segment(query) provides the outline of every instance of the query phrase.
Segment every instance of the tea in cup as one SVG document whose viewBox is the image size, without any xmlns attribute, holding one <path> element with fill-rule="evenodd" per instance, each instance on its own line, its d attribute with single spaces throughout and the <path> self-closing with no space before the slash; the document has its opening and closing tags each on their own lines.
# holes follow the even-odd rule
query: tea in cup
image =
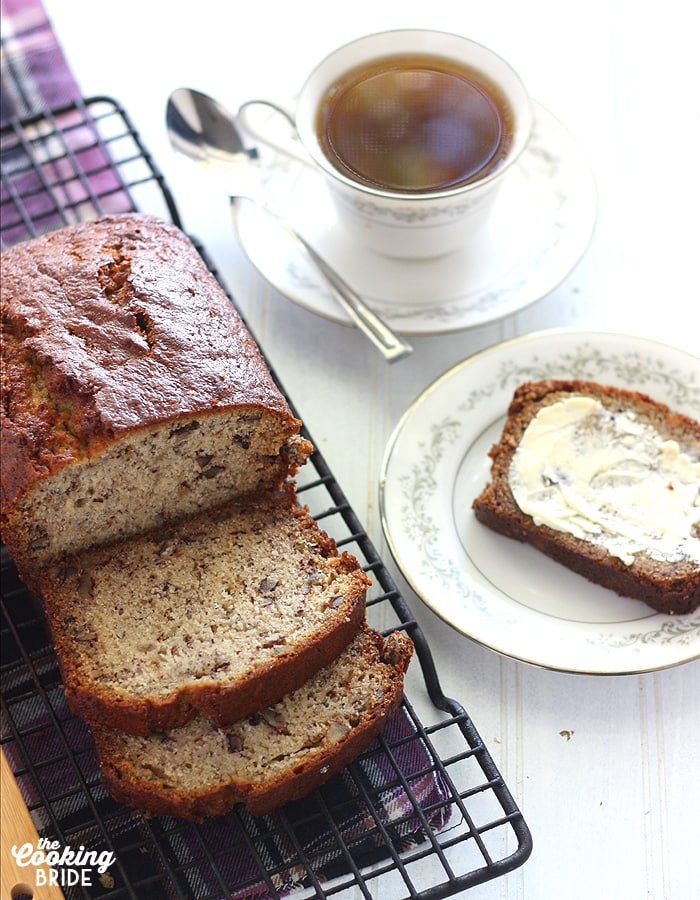
<svg viewBox="0 0 700 900">
<path fill-rule="evenodd" d="M 243 125 L 255 138 L 322 172 L 333 197 L 339 221 L 349 237 L 385 255 L 409 258 L 433 257 L 456 250 L 485 225 L 500 186 L 527 144 L 533 124 L 529 96 L 519 76 L 501 57 L 481 45 L 459 35 L 425 30 L 397 30 L 370 35 L 351 42 L 328 55 L 307 77 L 293 110 L 267 100 L 250 100 L 238 111 Z M 270 108 L 283 114 L 293 127 L 292 136 L 280 136 L 271 125 Z M 261 106 L 267 109 L 264 121 L 254 112 Z"/>
</svg>

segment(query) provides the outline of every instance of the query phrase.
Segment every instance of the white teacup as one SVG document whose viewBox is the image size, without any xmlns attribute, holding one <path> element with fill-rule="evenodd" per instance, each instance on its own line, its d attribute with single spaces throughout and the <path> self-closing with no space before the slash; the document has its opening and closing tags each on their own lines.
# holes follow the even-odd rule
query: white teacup
<svg viewBox="0 0 700 900">
<path fill-rule="evenodd" d="M 532 114 L 529 96 L 519 76 L 504 59 L 483 46 L 456 34 L 425 30 L 396 30 L 369 35 L 351 42 L 334 51 L 315 67 L 302 86 L 294 109 L 266 100 L 250 100 L 238 110 L 243 127 L 256 139 L 300 161 L 324 175 L 336 206 L 338 218 L 350 237 L 384 255 L 408 258 L 427 258 L 451 252 L 461 246 L 485 224 L 501 184 L 527 144 L 532 130 Z M 434 186 L 429 181 L 411 184 L 410 179 L 399 187 L 369 178 L 348 167 L 341 171 L 342 161 L 330 157 L 320 118 L 329 102 L 329 90 L 342 83 L 346 75 L 386 57 L 411 57 L 444 61 L 448 71 L 477 73 L 478 103 L 498 95 L 506 113 L 500 122 L 502 142 L 482 168 L 456 182 Z M 292 134 L 281 134 L 270 108 L 284 115 L 293 128 Z M 391 87 L 381 93 L 382 101 L 391 99 Z M 264 106 L 264 117 L 258 108 Z M 386 144 L 378 152 L 387 151 Z"/>
</svg>

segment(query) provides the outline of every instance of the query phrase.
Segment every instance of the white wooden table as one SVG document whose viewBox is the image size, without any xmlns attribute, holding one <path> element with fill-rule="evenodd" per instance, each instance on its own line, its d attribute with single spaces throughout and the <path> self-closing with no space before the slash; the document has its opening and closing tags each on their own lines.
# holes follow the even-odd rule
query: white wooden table
<svg viewBox="0 0 700 900">
<path fill-rule="evenodd" d="M 575 5 L 546 0 L 474 5 L 453 0 L 356 2 L 336 8 L 321 1 L 240 3 L 125 0 L 46 0 L 46 7 L 84 93 L 113 95 L 127 110 L 175 193 L 187 230 L 201 238 L 245 314 L 281 380 L 354 507 L 402 585 L 383 538 L 378 509 L 378 482 L 385 445 L 402 412 L 435 377 L 476 351 L 513 336 L 557 326 L 603 329 L 654 338 L 696 353 L 700 344 L 697 207 L 698 69 L 692 16 L 686 3 L 670 0 L 655 14 L 633 0 L 597 0 Z M 255 271 L 235 243 L 225 196 L 202 190 L 191 169 L 171 154 L 164 128 L 164 106 L 170 90 L 183 84 L 205 90 L 233 108 L 249 97 L 290 95 L 313 63 L 340 42 L 367 32 L 394 27 L 428 27 L 462 32 L 500 52 L 518 69 L 535 99 L 567 125 L 590 160 L 599 188 L 599 216 L 592 242 L 580 265 L 542 301 L 504 321 L 466 331 L 413 338 L 415 354 L 394 366 L 385 365 L 357 332 L 306 311 L 279 294 Z M 526 816 L 534 837 L 534 854 L 522 869 L 468 893 L 473 899 L 586 900 L 590 898 L 685 900 L 698 895 L 697 841 L 700 804 L 700 661 L 640 676 L 584 676 L 540 669 L 503 657 L 463 637 L 435 616 L 406 586 L 405 595 L 431 643 L 445 692 L 464 703 Z"/>
</svg>

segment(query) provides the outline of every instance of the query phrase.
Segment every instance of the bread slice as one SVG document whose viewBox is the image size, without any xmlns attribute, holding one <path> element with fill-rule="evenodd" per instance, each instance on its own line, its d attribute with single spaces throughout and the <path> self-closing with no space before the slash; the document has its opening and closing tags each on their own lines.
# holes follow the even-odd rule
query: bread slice
<svg viewBox="0 0 700 900">
<path fill-rule="evenodd" d="M 76 224 L 14 246 L 2 252 L 2 476 L 0 496 L 2 536 L 26 585 L 36 592 L 41 568 L 58 553 L 76 552 L 95 543 L 109 543 L 258 490 L 275 490 L 303 463 L 312 450 L 243 321 L 187 236 L 177 228 L 153 216 L 124 214 Z"/>
<path fill-rule="evenodd" d="M 474 512 L 479 521 L 501 534 L 529 544 L 581 575 L 620 594 L 641 600 L 660 612 L 681 614 L 689 612 L 700 606 L 700 493 L 690 500 L 687 519 L 696 521 L 681 549 L 672 555 L 659 554 L 653 549 L 632 547 L 626 560 L 603 544 L 596 533 L 584 537 L 537 522 L 533 516 L 522 511 L 514 495 L 512 462 L 528 426 L 542 408 L 573 397 L 590 397 L 600 402 L 606 411 L 616 417 L 627 412 L 638 426 L 650 426 L 665 440 L 675 441 L 696 467 L 700 462 L 700 424 L 643 394 L 581 380 L 545 380 L 524 384 L 515 391 L 500 441 L 491 450 L 491 481 L 473 503 Z M 662 488 L 674 490 L 673 483 Z"/>
<path fill-rule="evenodd" d="M 233 722 L 279 699 L 333 659 L 350 642 L 364 621 L 366 591 L 370 581 L 351 553 L 339 554 L 335 543 L 299 505 L 291 487 L 278 497 L 260 496 L 255 503 L 232 503 L 169 527 L 58 561 L 44 572 L 41 588 L 68 699 L 74 711 L 85 719 L 141 735 L 182 726 L 198 710 L 220 723 Z"/>
<path fill-rule="evenodd" d="M 170 815 L 198 821 L 225 813 L 241 801 L 253 815 L 260 815 L 311 792 L 366 749 L 398 707 L 403 697 L 403 680 L 413 652 L 412 641 L 402 632 L 394 632 L 386 638 L 366 627 L 336 660 L 274 705 L 223 729 L 200 715 L 181 728 L 159 735 L 140 737 L 99 726 L 92 727 L 103 783 L 114 799 L 150 814 Z"/>
</svg>

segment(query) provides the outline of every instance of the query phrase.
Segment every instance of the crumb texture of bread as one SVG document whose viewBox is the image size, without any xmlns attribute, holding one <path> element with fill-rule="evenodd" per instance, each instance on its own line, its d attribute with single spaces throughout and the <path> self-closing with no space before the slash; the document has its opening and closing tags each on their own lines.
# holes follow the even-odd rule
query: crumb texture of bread
<svg viewBox="0 0 700 900">
<path fill-rule="evenodd" d="M 609 551 L 602 542 L 582 537 L 542 522 L 538 523 L 518 506 L 512 481 L 513 460 L 529 426 L 542 409 L 575 397 L 591 398 L 599 403 L 607 414 L 629 416 L 641 427 L 654 429 L 662 441 L 674 441 L 695 467 L 700 463 L 700 423 L 643 393 L 583 380 L 530 381 L 517 388 L 511 401 L 501 438 L 490 450 L 491 464 L 490 481 L 472 504 L 477 519 L 491 529 L 513 539 L 530 544 L 553 559 L 590 580 L 621 595 L 641 600 L 659 612 L 671 614 L 686 614 L 700 606 L 700 554 L 700 536 L 697 525 L 692 526 L 687 544 L 693 552 L 686 551 L 678 558 L 632 547 L 628 559 Z M 700 493 L 691 503 L 692 509 L 700 506 Z"/>
<path fill-rule="evenodd" d="M 25 582 L 35 590 L 38 571 L 57 553 L 74 552 L 98 540 L 108 542 L 152 528 L 251 491 L 278 488 L 312 452 L 243 321 L 189 239 L 178 228 L 154 217 L 125 213 L 71 226 L 14 246 L 2 252 L 2 464 L 1 513 L 2 535 Z"/>
<path fill-rule="evenodd" d="M 386 638 L 366 627 L 335 660 L 277 703 L 222 729 L 199 715 L 183 727 L 164 734 L 139 737 L 101 726 L 92 728 L 104 783 L 115 799 L 150 814 L 171 815 L 197 821 L 225 813 L 237 803 L 244 803 L 252 815 L 261 815 L 289 801 L 303 796 L 323 783 L 369 746 L 402 701 L 404 676 L 413 653 L 412 641 L 402 632 L 394 632 Z"/>
<path fill-rule="evenodd" d="M 42 580 L 42 594 L 69 702 L 83 718 L 142 735 L 184 725 L 198 710 L 221 723 L 229 723 L 279 699 L 327 663 L 350 642 L 364 621 L 366 591 L 370 581 L 353 555 L 338 552 L 335 543 L 300 506 L 290 488 L 277 497 L 261 496 L 254 502 L 235 502 L 164 529 L 63 559 L 47 569 Z"/>
</svg>

